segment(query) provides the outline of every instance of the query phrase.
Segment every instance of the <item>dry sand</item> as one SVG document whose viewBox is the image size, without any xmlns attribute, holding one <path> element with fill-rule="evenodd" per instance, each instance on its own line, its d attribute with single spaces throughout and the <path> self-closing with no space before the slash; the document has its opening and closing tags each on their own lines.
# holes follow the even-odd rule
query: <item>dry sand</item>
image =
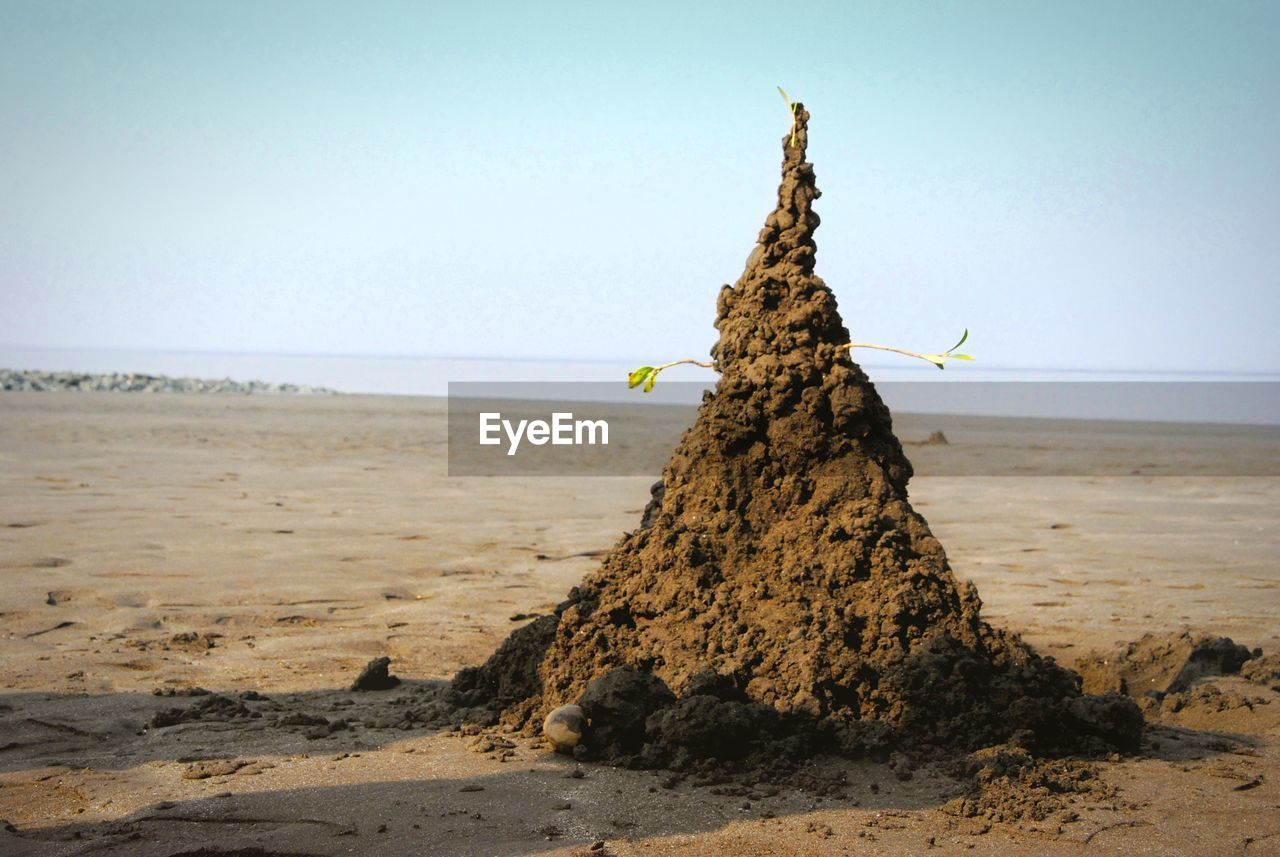
<svg viewBox="0 0 1280 857">
<path fill-rule="evenodd" d="M 1080 802 L 1044 821 L 995 825 L 944 811 L 957 786 L 939 774 L 899 780 L 887 765 L 839 763 L 850 780 L 845 799 L 826 799 L 795 789 L 673 783 L 666 774 L 581 766 L 521 739 L 505 742 L 416 727 L 402 718 L 424 691 L 486 657 L 523 614 L 549 610 L 641 514 L 652 478 L 447 478 L 444 408 L 441 400 L 373 397 L 274 398 L 11 393 L 0 395 L 0 628 L 0 820 L 0 854 L 520 854 L 524 853 L 721 854 L 966 853 L 1280 854 L 1280 694 L 1238 678 L 1213 680 L 1232 703 L 1191 705 L 1151 730 L 1141 756 L 1101 765 L 1112 798 Z M 1280 477 L 1106 475 L 1154 450 L 1177 462 L 1182 443 L 1211 458 L 1246 450 L 1273 473 L 1280 431 L 1167 429 L 902 416 L 894 424 L 904 442 L 943 429 L 950 446 L 907 446 L 922 474 L 939 455 L 961 462 L 1017 453 L 1030 462 L 1023 476 L 916 477 L 911 494 L 961 575 L 976 582 L 989 617 L 1065 663 L 1153 632 L 1189 627 L 1269 651 L 1280 651 Z M 210 698 L 153 694 L 205 687 L 260 715 L 147 728 L 157 711 L 188 708 Z M 348 693 L 360 666 L 384 654 L 405 683 L 391 691 Z M 1037 476 L 1038 449 L 1064 446 L 1091 476 Z M 1164 472 L 1212 473 L 1190 464 Z"/>
</svg>

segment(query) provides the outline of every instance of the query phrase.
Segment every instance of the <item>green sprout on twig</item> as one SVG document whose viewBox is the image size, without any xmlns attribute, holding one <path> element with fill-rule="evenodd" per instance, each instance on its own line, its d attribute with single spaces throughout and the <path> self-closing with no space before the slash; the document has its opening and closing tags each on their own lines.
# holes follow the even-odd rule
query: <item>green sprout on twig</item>
<svg viewBox="0 0 1280 857">
<path fill-rule="evenodd" d="M 691 364 L 706 368 L 714 368 L 714 364 L 690 359 L 684 359 L 666 363 L 656 366 L 642 366 L 630 373 L 628 380 L 629 389 L 643 384 L 643 391 L 647 393 L 652 390 L 656 382 L 658 374 L 665 369 L 676 365 Z"/>
<path fill-rule="evenodd" d="M 926 361 L 933 364 L 940 370 L 945 369 L 945 361 L 950 360 L 974 361 L 971 355 L 956 352 L 967 340 L 969 332 L 966 327 L 960 340 L 952 347 L 941 353 L 922 353 L 874 343 L 849 343 L 838 346 L 837 351 L 850 350 L 854 348 L 865 348 L 891 352 Z M 688 364 L 715 369 L 714 364 L 690 359 L 682 359 L 654 366 L 641 366 L 629 374 L 628 381 L 629 389 L 643 385 L 643 392 L 648 393 L 654 388 L 659 373 L 673 366 Z"/>
</svg>

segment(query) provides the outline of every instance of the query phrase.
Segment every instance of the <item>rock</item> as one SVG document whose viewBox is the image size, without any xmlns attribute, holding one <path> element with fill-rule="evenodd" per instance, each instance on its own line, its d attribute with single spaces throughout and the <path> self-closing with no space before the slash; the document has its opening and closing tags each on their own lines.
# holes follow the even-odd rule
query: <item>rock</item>
<svg viewBox="0 0 1280 857">
<path fill-rule="evenodd" d="M 567 753 L 572 751 L 580 742 L 586 727 L 586 720 L 581 707 L 577 705 L 565 705 L 552 710 L 545 719 L 543 725 L 543 733 L 552 743 L 557 752 Z"/>
</svg>

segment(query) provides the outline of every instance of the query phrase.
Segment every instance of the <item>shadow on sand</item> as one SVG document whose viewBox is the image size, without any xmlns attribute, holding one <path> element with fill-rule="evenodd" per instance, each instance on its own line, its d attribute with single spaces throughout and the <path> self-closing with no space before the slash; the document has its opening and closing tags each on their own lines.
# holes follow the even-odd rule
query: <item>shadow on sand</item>
<svg viewBox="0 0 1280 857">
<path fill-rule="evenodd" d="M 418 718 L 442 686 L 437 682 L 406 682 L 394 690 L 362 693 L 342 691 L 221 697 L 234 704 L 208 704 L 212 696 L 162 697 L 140 694 L 85 696 L 25 693 L 0 696 L 0 804 L 0 816 L 23 820 L 0 834 L 0 852 L 13 855 L 120 854 L 154 855 L 305 855 L 362 853 L 447 855 L 535 853 L 603 841 L 717 831 L 736 821 L 768 826 L 787 816 L 854 807 L 902 817 L 941 806 L 964 787 L 940 772 L 923 769 L 906 781 L 887 765 L 831 759 L 814 760 L 814 776 L 846 783 L 832 798 L 802 788 L 673 778 L 669 772 L 633 771 L 577 763 L 517 740 L 511 748 L 425 725 Z M 1155 727 L 1142 755 L 1175 762 L 1205 759 L 1251 742 L 1244 736 Z M 203 708 L 209 716 L 158 728 L 149 726 L 159 714 Z M 237 771 L 214 766 L 210 775 L 191 778 L 206 761 L 247 763 Z"/>
</svg>

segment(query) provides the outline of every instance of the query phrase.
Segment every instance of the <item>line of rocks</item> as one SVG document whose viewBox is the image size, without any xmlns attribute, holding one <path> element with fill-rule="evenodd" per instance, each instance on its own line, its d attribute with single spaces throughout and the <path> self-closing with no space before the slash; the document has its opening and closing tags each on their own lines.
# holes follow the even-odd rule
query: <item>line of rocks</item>
<svg viewBox="0 0 1280 857">
<path fill-rule="evenodd" d="M 69 391 L 168 393 L 253 394 L 281 394 L 332 395 L 337 391 L 322 387 L 258 381 L 235 381 L 229 378 L 219 379 L 175 378 L 135 373 L 89 374 L 85 373 L 0 369 L 0 390 L 46 392 Z"/>
</svg>

